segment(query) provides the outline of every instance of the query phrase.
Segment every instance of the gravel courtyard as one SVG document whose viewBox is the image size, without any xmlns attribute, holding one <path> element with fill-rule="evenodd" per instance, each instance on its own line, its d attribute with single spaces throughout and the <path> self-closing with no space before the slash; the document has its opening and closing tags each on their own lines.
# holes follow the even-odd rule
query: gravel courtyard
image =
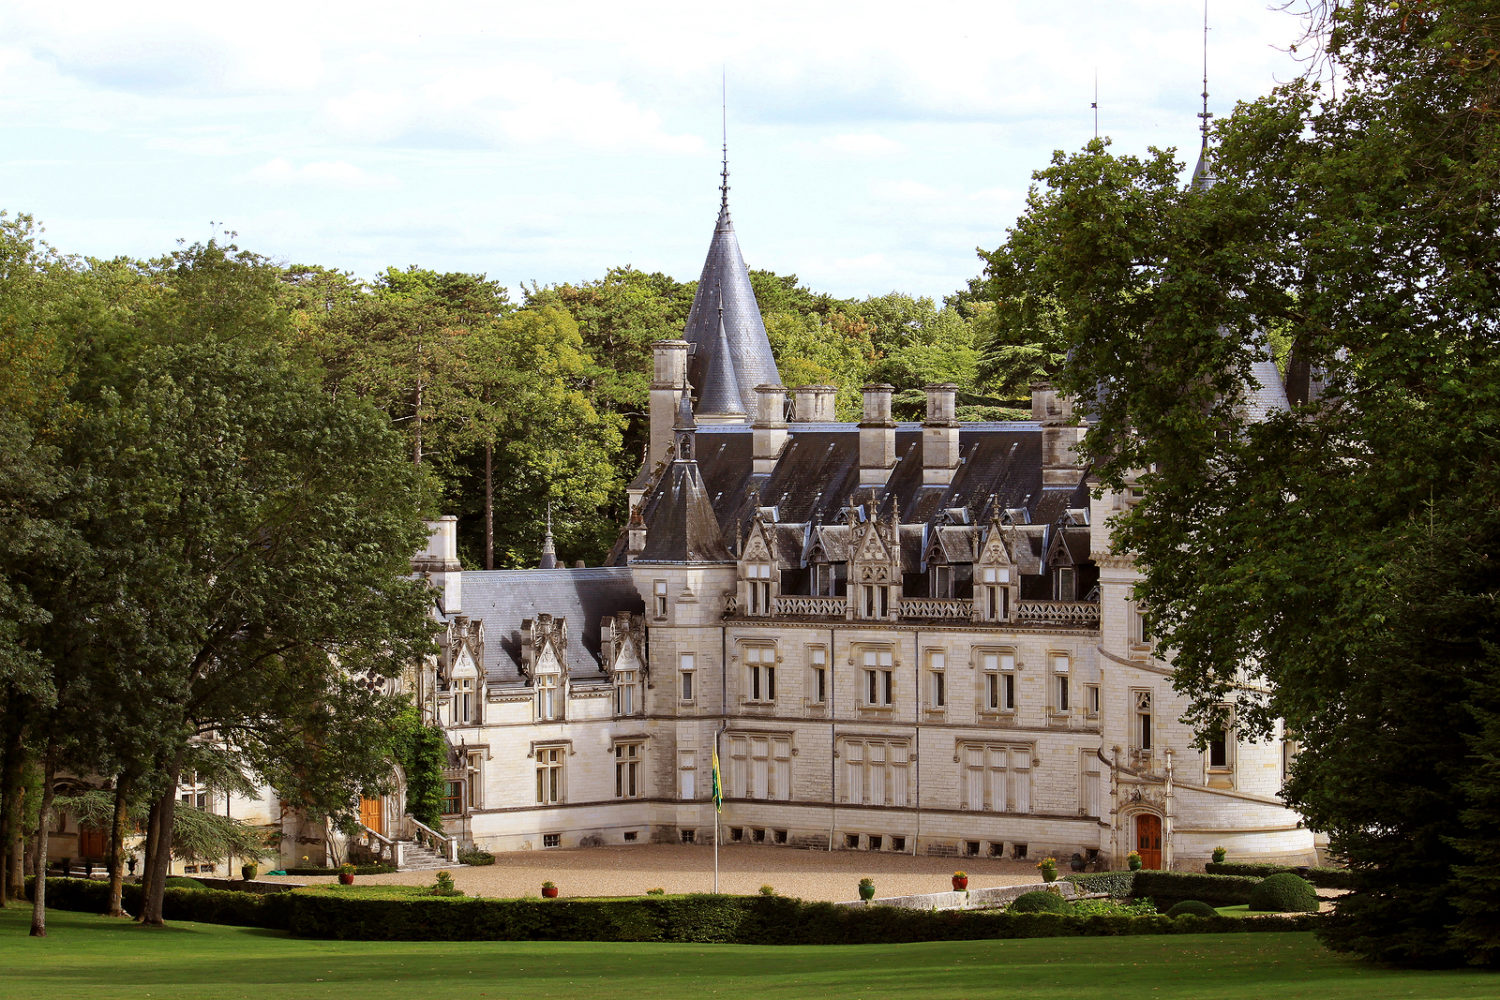
<svg viewBox="0 0 1500 1000">
<path fill-rule="evenodd" d="M 1041 882 L 1034 862 L 981 858 L 945 858 L 877 852 L 823 851 L 756 845 L 726 844 L 719 849 L 720 891 L 731 894 L 755 894 L 763 884 L 772 885 L 779 894 L 819 901 L 847 901 L 857 898 L 857 884 L 862 877 L 874 878 L 878 897 L 948 891 L 953 870 L 967 871 L 972 889 Z M 645 894 L 646 889 L 660 887 L 671 893 L 712 892 L 714 854 L 711 846 L 643 845 L 519 852 L 497 855 L 494 866 L 452 868 L 456 886 L 469 894 L 492 897 L 537 896 L 544 879 L 557 883 L 561 896 L 613 896 Z M 430 870 L 357 877 L 360 884 L 431 884 L 435 875 Z M 306 884 L 324 879 L 262 876 L 264 881 Z"/>
</svg>

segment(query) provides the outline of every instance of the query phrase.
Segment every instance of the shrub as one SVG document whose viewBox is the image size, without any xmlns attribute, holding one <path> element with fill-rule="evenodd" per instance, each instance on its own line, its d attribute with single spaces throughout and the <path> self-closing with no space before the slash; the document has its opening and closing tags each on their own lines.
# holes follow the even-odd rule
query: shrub
<svg viewBox="0 0 1500 1000">
<path fill-rule="evenodd" d="M 1309 882 L 1292 873 L 1284 872 L 1268 876 L 1252 889 L 1248 901 L 1250 910 L 1286 913 L 1291 912 L 1316 913 L 1319 909 L 1319 903 L 1315 889 Z"/>
<path fill-rule="evenodd" d="M 458 861 L 464 865 L 473 866 L 487 866 L 495 864 L 495 856 L 487 851 L 475 849 L 471 850 L 461 850 L 458 855 Z"/>
<path fill-rule="evenodd" d="M 344 866 L 336 867 L 314 866 L 301 866 L 286 869 L 285 874 L 289 876 L 333 876 L 339 874 Z M 360 875 L 366 875 L 389 874 L 398 871 L 394 866 L 376 863 L 353 865 L 353 874 Z"/>
<path fill-rule="evenodd" d="M 665 889 L 658 887 L 656 888 L 650 888 L 645 891 L 648 896 L 661 896 L 665 895 Z"/>
<path fill-rule="evenodd" d="M 764 884 L 758 889 L 761 896 L 775 896 L 776 894 L 774 887 L 769 884 Z"/>
<path fill-rule="evenodd" d="M 1071 912 L 1074 917 L 1095 916 L 1153 916 L 1157 914 L 1157 910 L 1152 900 L 1148 898 L 1137 901 L 1124 901 L 1112 899 L 1080 899 L 1071 903 Z"/>
<path fill-rule="evenodd" d="M 1077 873 L 1064 876 L 1062 880 L 1074 883 L 1080 891 L 1088 893 L 1106 893 L 1116 899 L 1127 899 L 1134 895 L 1134 885 L 1137 873 L 1130 871 L 1114 871 L 1095 873 Z"/>
<path fill-rule="evenodd" d="M 1069 905 L 1059 894 L 1045 891 L 1031 891 L 1018 896 L 1007 908 L 1008 912 L 1025 913 L 1052 913 L 1065 914 L 1069 912 Z"/>
<path fill-rule="evenodd" d="M 193 878 L 182 876 L 170 876 L 165 879 L 165 886 L 168 888 L 176 888 L 194 890 L 205 890 L 208 888 L 203 883 Z"/>
<path fill-rule="evenodd" d="M 1213 917 L 1217 915 L 1214 908 L 1198 900 L 1184 900 L 1175 904 L 1166 912 L 1166 916 L 1173 918 L 1186 915 L 1198 917 Z"/>
</svg>

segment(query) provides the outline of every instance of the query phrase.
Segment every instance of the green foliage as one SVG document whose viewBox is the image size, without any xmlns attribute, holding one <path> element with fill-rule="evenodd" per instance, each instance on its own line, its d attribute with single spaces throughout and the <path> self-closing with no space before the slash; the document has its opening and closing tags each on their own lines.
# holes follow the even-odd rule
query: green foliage
<svg viewBox="0 0 1500 1000">
<path fill-rule="evenodd" d="M 1180 900 L 1197 899 L 1215 906 L 1238 904 L 1248 902 L 1250 890 L 1262 880 L 1252 877 L 1149 870 L 1136 871 L 1133 890 L 1135 897 L 1151 897 L 1159 909 L 1166 909 Z"/>
<path fill-rule="evenodd" d="M 172 834 L 173 854 L 184 861 L 220 859 L 233 854 L 244 860 L 260 861 L 271 855 L 265 831 L 240 820 L 215 814 L 186 803 L 178 803 Z M 106 828 L 108 824 L 97 824 Z"/>
<path fill-rule="evenodd" d="M 1304 878 L 1316 887 L 1335 889 L 1355 889 L 1357 882 L 1357 873 L 1345 868 L 1315 867 L 1293 868 L 1287 866 L 1232 863 L 1208 863 L 1204 869 L 1211 874 L 1253 876 L 1262 878 L 1281 872 L 1292 872 Z"/>
<path fill-rule="evenodd" d="M 1113 899 L 1128 899 L 1134 895 L 1134 887 L 1137 873 L 1133 871 L 1114 871 L 1094 873 L 1072 873 L 1061 876 L 1061 880 L 1074 883 L 1082 893 L 1108 893 Z"/>
<path fill-rule="evenodd" d="M 1166 911 L 1166 916 L 1175 918 L 1180 916 L 1213 917 L 1217 915 L 1216 910 L 1206 903 L 1196 900 L 1184 900 L 1175 904 Z"/>
<path fill-rule="evenodd" d="M 495 864 L 495 857 L 492 853 L 478 849 L 460 850 L 458 857 L 459 862 L 468 866 L 487 866 Z"/>
<path fill-rule="evenodd" d="M 194 878 L 181 876 L 169 876 L 166 880 L 166 887 L 171 888 L 193 890 L 205 890 L 207 887 L 201 882 Z"/>
<path fill-rule="evenodd" d="M 1156 915 L 1158 911 L 1153 901 L 1148 899 L 1125 901 L 1108 898 L 1081 899 L 1070 902 L 1070 912 L 1076 916 L 1149 916 Z"/>
<path fill-rule="evenodd" d="M 1069 903 L 1062 898 L 1060 894 L 1042 890 L 1024 893 L 1011 902 L 1007 908 L 1008 912 L 1023 913 L 1070 913 Z"/>
<path fill-rule="evenodd" d="M 285 869 L 286 874 L 290 876 L 335 876 L 340 873 L 342 866 L 337 867 L 315 866 L 299 866 Z M 374 875 L 394 873 L 397 869 L 393 866 L 382 864 L 362 864 L 353 866 L 353 873 L 357 875 Z"/>
<path fill-rule="evenodd" d="M 389 752 L 392 759 L 402 767 L 406 781 L 407 810 L 414 818 L 434 829 L 439 829 L 445 792 L 443 773 L 447 756 L 447 744 L 441 728 L 424 724 L 415 707 L 407 706 L 395 719 L 389 734 Z M 494 863 L 491 855 L 489 861 L 479 863 Z"/>
<path fill-rule="evenodd" d="M 1251 910 L 1275 912 L 1301 912 L 1316 913 L 1320 907 L 1315 888 L 1305 880 L 1292 873 L 1277 873 L 1267 877 L 1252 889 L 1247 902 Z"/>
</svg>

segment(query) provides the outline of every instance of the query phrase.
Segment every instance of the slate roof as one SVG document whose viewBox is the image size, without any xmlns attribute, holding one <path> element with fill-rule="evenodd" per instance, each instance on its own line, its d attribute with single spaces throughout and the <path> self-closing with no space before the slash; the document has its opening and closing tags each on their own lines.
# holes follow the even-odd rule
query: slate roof
<svg viewBox="0 0 1500 1000">
<path fill-rule="evenodd" d="M 686 323 L 684 338 L 690 343 L 688 377 L 699 397 L 706 394 L 710 365 L 720 333 L 720 307 L 727 353 L 721 364 L 733 373 L 741 409 L 755 398 L 755 385 L 781 383 L 767 336 L 729 213 L 726 193 Z M 733 412 L 705 410 L 701 412 Z"/>
<path fill-rule="evenodd" d="M 463 576 L 463 613 L 474 619 L 482 619 L 485 626 L 484 673 L 491 682 L 520 681 L 521 623 L 542 613 L 567 618 L 569 668 L 573 677 L 600 674 L 600 620 L 623 610 L 643 614 L 644 604 L 626 567 L 592 567 L 588 568 L 466 571 Z"/>
<path fill-rule="evenodd" d="M 638 557 L 640 562 L 733 562 L 707 496 L 697 461 L 680 459 L 674 461 L 663 476 L 664 488 L 657 491 L 658 501 L 648 522 L 645 547 Z"/>
</svg>

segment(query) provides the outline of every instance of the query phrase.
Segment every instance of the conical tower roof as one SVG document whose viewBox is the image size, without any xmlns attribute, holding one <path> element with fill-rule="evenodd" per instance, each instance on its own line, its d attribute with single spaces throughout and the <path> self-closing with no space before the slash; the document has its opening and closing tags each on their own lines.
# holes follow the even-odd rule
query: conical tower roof
<svg viewBox="0 0 1500 1000">
<path fill-rule="evenodd" d="M 728 334 L 721 311 L 716 336 L 712 342 L 713 346 L 708 357 L 703 380 L 699 386 L 698 413 L 705 415 L 745 417 L 748 413 L 741 395 L 738 375 L 734 363 L 734 353 L 730 346 Z"/>
<path fill-rule="evenodd" d="M 734 373 L 737 400 L 754 400 L 756 385 L 781 382 L 746 267 L 731 221 L 727 197 L 727 162 L 721 187 L 721 208 L 687 321 L 684 339 L 690 343 L 689 379 L 700 398 L 705 394 L 714 366 L 725 367 L 714 355 L 727 348 L 727 368 Z M 723 347 L 719 346 L 721 324 L 723 329 Z"/>
</svg>

